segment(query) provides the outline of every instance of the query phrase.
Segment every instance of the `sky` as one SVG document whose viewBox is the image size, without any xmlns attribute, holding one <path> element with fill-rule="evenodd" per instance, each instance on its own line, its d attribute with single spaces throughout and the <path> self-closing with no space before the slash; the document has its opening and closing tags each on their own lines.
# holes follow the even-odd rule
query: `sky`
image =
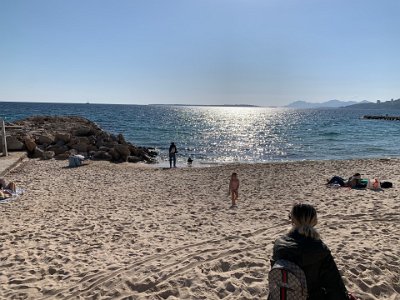
<svg viewBox="0 0 400 300">
<path fill-rule="evenodd" d="M 281 106 L 298 100 L 321 102 L 334 99 L 360 101 L 390 100 L 400 98 L 400 1 L 396 0 L 160 0 L 0 0 L 0 101 L 74 102 L 145 104 L 163 103 L 208 104 L 249 104 L 265 106 Z"/>
</svg>

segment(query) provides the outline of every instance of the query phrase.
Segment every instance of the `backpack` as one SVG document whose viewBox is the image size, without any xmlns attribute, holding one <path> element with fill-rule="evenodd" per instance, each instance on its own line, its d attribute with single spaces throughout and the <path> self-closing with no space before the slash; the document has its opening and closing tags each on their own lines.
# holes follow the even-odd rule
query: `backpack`
<svg viewBox="0 0 400 300">
<path fill-rule="evenodd" d="M 69 167 L 77 167 L 81 165 L 82 165 L 82 161 L 81 157 L 80 157 L 77 155 L 73 155 L 69 157 Z"/>
<path fill-rule="evenodd" d="M 280 259 L 275 262 L 270 271 L 268 275 L 269 283 L 269 293 L 268 300 L 306 300 L 308 296 L 306 278 L 303 270 L 299 266 L 292 262 Z"/>
<path fill-rule="evenodd" d="M 382 182 L 381 184 L 381 188 L 392 188 L 393 186 L 392 182 L 384 181 L 386 182 Z"/>
</svg>

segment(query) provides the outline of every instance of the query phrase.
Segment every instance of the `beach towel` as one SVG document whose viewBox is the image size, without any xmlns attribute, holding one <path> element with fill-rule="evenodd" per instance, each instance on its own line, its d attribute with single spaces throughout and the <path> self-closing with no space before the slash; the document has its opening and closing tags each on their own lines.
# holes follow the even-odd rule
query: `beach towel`
<svg viewBox="0 0 400 300">
<path fill-rule="evenodd" d="M 5 203 L 10 202 L 15 200 L 21 195 L 24 193 L 24 190 L 20 188 L 17 188 L 16 191 L 8 190 L 4 190 L 4 191 L 9 193 L 10 195 L 5 196 L 3 192 L 2 194 L 6 197 L 0 197 L 0 203 Z"/>
</svg>

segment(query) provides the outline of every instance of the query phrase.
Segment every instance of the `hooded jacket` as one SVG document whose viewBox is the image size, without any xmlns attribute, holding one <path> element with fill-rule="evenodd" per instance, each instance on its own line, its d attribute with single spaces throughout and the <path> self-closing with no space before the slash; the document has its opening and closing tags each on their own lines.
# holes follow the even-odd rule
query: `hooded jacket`
<svg viewBox="0 0 400 300">
<path fill-rule="evenodd" d="M 297 231 L 293 231 L 288 234 L 277 239 L 274 244 L 273 251 L 272 264 L 279 259 L 284 259 L 296 263 L 304 272 L 306 277 L 309 300 L 349 300 L 348 295 L 340 274 L 329 249 L 321 240 L 306 237 Z"/>
</svg>

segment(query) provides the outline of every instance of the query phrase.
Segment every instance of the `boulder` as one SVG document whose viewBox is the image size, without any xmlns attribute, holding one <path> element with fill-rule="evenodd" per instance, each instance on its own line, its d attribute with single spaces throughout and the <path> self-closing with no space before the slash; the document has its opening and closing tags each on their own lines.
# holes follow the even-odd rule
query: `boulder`
<svg viewBox="0 0 400 300">
<path fill-rule="evenodd" d="M 60 132 L 55 135 L 55 139 L 57 142 L 58 143 L 60 141 L 64 142 L 64 144 L 68 143 L 69 142 L 71 138 L 71 134 L 67 133 L 60 133 Z"/>
<path fill-rule="evenodd" d="M 112 156 L 112 160 L 115 161 L 119 161 L 121 157 L 119 153 L 116 149 L 112 148 L 108 153 Z"/>
<path fill-rule="evenodd" d="M 142 158 L 147 162 L 145 163 L 152 164 L 157 163 L 156 159 L 153 158 L 145 154 L 145 155 L 142 156 Z"/>
<path fill-rule="evenodd" d="M 67 152 L 69 149 L 69 147 L 65 145 L 60 146 L 56 145 L 52 145 L 46 148 L 47 151 L 52 151 L 57 155 Z"/>
<path fill-rule="evenodd" d="M 102 160 L 108 160 L 108 161 L 112 160 L 112 157 L 108 152 L 104 151 L 98 151 L 94 153 L 93 158 L 93 159 Z"/>
<path fill-rule="evenodd" d="M 54 158 L 55 155 L 54 151 L 44 151 L 43 154 L 42 159 L 47 160 Z"/>
<path fill-rule="evenodd" d="M 37 144 L 43 145 L 44 144 L 48 145 L 54 143 L 55 139 L 54 136 L 53 136 L 49 134 L 44 134 L 46 135 L 39 135 L 41 136 L 37 137 L 36 143 L 37 141 Z"/>
<path fill-rule="evenodd" d="M 156 155 L 156 153 L 151 152 L 146 148 L 137 147 L 127 142 L 122 134 L 115 135 L 104 131 L 94 123 L 85 118 L 73 116 L 34 116 L 13 123 L 8 125 L 16 125 L 6 133 L 9 135 L 15 137 L 13 141 L 9 141 L 9 149 L 26 149 L 30 157 L 36 157 L 48 159 L 54 156 L 56 159 L 65 159 L 73 153 L 90 154 L 91 157 L 102 160 L 112 160 L 118 162 L 127 161 L 129 156 L 133 156 L 128 160 L 134 162 L 143 161 L 152 162 L 151 157 Z M 15 145 L 11 144 L 15 141 Z"/>
<path fill-rule="evenodd" d="M 32 157 L 35 158 L 42 158 L 43 156 L 44 150 L 40 149 L 42 148 L 36 147 L 33 153 Z"/>
<path fill-rule="evenodd" d="M 87 152 L 88 150 L 88 144 L 84 143 L 79 143 L 74 145 L 73 144 L 72 149 L 76 149 L 79 152 Z"/>
<path fill-rule="evenodd" d="M 128 156 L 127 161 L 131 163 L 136 163 L 142 161 L 142 159 L 140 157 L 136 156 Z"/>
<path fill-rule="evenodd" d="M 65 160 L 69 158 L 70 154 L 69 152 L 66 152 L 62 153 L 57 155 L 56 154 L 54 158 L 57 160 Z"/>
<path fill-rule="evenodd" d="M 110 148 L 109 147 L 101 146 L 101 148 L 100 146 L 98 150 L 100 151 L 104 151 L 109 152 L 110 150 Z"/>
<path fill-rule="evenodd" d="M 87 151 L 89 152 L 93 151 L 97 151 L 99 149 L 94 145 L 88 145 Z"/>
<path fill-rule="evenodd" d="M 19 151 L 24 149 L 24 143 L 18 140 L 19 139 L 15 136 L 8 136 L 6 137 L 7 145 L 7 149 L 10 151 Z M 1 150 L 3 146 L 1 141 L 1 148 Z"/>
<path fill-rule="evenodd" d="M 36 144 L 33 138 L 29 137 L 25 137 L 24 141 L 26 149 L 29 151 L 27 152 L 34 152 L 35 148 L 36 148 Z"/>
<path fill-rule="evenodd" d="M 118 142 L 118 140 L 117 136 L 116 136 L 113 134 L 110 135 L 111 141 Z"/>
<path fill-rule="evenodd" d="M 130 150 L 128 145 L 116 144 L 114 147 L 114 148 L 120 155 L 122 160 L 126 161 L 128 157 L 129 155 L 130 157 Z"/>
<path fill-rule="evenodd" d="M 122 134 L 118 134 L 117 136 L 117 140 L 119 144 L 127 144 L 123 135 Z"/>
<path fill-rule="evenodd" d="M 93 134 L 93 132 L 91 128 L 87 126 L 82 126 L 78 128 L 77 127 L 74 131 L 73 129 L 73 135 L 76 136 L 88 136 Z"/>
</svg>

